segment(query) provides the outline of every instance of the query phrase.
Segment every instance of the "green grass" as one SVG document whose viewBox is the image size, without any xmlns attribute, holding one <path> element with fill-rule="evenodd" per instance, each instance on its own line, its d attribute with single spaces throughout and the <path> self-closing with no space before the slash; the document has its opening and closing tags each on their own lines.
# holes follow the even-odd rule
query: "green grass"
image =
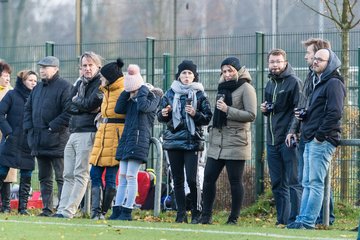
<svg viewBox="0 0 360 240">
<path fill-rule="evenodd" d="M 19 216 L 14 213 L 8 215 L 0 214 L 0 240 L 12 240 L 19 239 L 23 240 L 44 239 L 73 239 L 77 240 L 106 239 L 176 240 L 198 239 L 203 240 L 242 239 L 315 239 L 319 240 L 332 239 L 356 239 L 357 232 L 349 231 L 357 225 L 360 214 L 359 209 L 353 207 L 342 203 L 337 203 L 335 210 L 336 220 L 335 224 L 327 229 L 321 227 L 316 230 L 292 230 L 275 227 L 275 213 L 271 198 L 271 194 L 267 193 L 258 200 L 257 203 L 243 210 L 237 226 L 229 226 L 224 224 L 228 216 L 228 212 L 224 211 L 214 213 L 214 225 L 204 225 L 178 224 L 174 223 L 175 216 L 175 212 L 171 211 L 161 213 L 160 217 L 156 218 L 152 216 L 153 211 L 143 211 L 137 210 L 133 212 L 134 221 L 129 222 L 119 221 L 95 221 L 85 218 L 64 219 L 37 217 L 35 216 L 40 210 L 32 210 L 32 216 Z"/>
</svg>

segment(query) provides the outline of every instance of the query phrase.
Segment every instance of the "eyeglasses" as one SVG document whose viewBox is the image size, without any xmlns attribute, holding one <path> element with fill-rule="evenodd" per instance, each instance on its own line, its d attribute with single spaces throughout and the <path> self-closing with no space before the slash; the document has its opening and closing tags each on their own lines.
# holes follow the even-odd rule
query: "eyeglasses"
<svg viewBox="0 0 360 240">
<path fill-rule="evenodd" d="M 272 64 L 279 64 L 287 61 L 282 60 L 278 60 L 276 61 L 270 61 L 267 63 Z"/>
<path fill-rule="evenodd" d="M 327 62 L 330 60 L 325 60 L 321 58 L 314 57 L 313 60 L 313 61 L 322 62 Z"/>
</svg>

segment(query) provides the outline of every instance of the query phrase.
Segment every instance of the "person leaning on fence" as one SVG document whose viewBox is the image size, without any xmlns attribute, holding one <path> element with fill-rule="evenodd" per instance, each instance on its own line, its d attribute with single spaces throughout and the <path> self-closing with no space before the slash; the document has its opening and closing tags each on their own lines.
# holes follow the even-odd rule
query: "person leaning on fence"
<svg viewBox="0 0 360 240">
<path fill-rule="evenodd" d="M 302 119 L 303 125 L 301 133 L 305 143 L 304 157 L 303 184 L 303 191 L 300 212 L 294 223 L 288 225 L 287 228 L 294 229 L 314 229 L 316 220 L 319 215 L 324 195 L 324 183 L 331 161 L 333 155 L 340 142 L 341 132 L 341 120 L 343 113 L 346 92 L 343 78 L 339 74 L 338 69 L 341 65 L 341 62 L 333 51 L 329 49 L 321 49 L 315 53 L 312 69 L 316 75 L 313 81 L 313 91 L 310 97 L 308 105 L 306 118 Z"/>
<path fill-rule="evenodd" d="M 209 146 L 207 154 L 207 159 L 205 168 L 203 190 L 203 210 L 201 220 L 201 224 L 211 224 L 213 205 L 216 194 L 216 182 L 224 166 L 226 167 L 231 188 L 231 195 L 232 199 L 231 212 L 226 224 L 236 224 L 239 216 L 244 194 L 244 189 L 242 179 L 246 159 L 251 161 L 251 127 L 250 123 L 256 119 L 257 103 L 255 90 L 251 83 L 252 79 L 247 69 L 241 66 L 239 58 L 233 57 L 227 57 L 221 64 L 221 73 L 217 92 L 216 105 L 212 124 L 209 128 Z"/>
<path fill-rule="evenodd" d="M 313 90 L 313 78 L 315 77 L 315 73 L 312 69 L 313 59 L 315 54 L 318 50 L 326 48 L 330 48 L 330 42 L 326 40 L 318 38 L 310 38 L 303 42 L 303 44 L 306 49 L 305 59 L 309 67 L 309 72 L 305 78 L 298 104 L 295 110 L 295 114 L 300 115 L 301 113 L 300 119 L 304 118 L 306 115 L 307 104 Z M 297 139 L 298 159 L 298 174 L 299 182 L 302 183 L 303 175 L 303 169 L 304 163 L 303 156 L 305 145 L 302 135 L 300 134 L 301 130 L 301 121 L 297 119 L 294 115 L 286 140 L 287 144 L 290 145 L 291 139 Z M 330 202 L 330 217 L 329 215 L 330 225 L 332 225 L 335 221 L 333 196 L 331 193 Z M 319 215 L 316 222 L 318 224 L 322 224 L 323 217 L 322 215 L 323 207 L 322 207 Z"/>
<path fill-rule="evenodd" d="M 24 117 L 24 130 L 28 135 L 28 143 L 31 150 L 31 154 L 37 158 L 41 195 L 43 206 L 42 212 L 38 216 L 50 217 L 53 213 L 53 169 L 55 173 L 55 179 L 57 183 L 58 197 L 60 201 L 63 183 L 64 155 L 64 149 L 69 137 L 68 127 L 69 123 L 70 115 L 67 111 L 70 104 L 70 94 L 72 85 L 61 77 L 59 73 L 59 59 L 52 56 L 47 56 L 38 62 L 40 69 L 40 74 L 41 82 L 33 89 L 25 106 Z"/>
<path fill-rule="evenodd" d="M 261 112 L 268 118 L 267 127 L 267 158 L 272 190 L 275 200 L 277 215 L 277 220 L 276 225 L 286 225 L 294 221 L 299 212 L 301 195 L 301 185 L 298 179 L 297 167 L 298 163 L 297 150 L 293 145 L 287 146 L 285 142 L 286 136 L 294 114 L 293 109 L 297 106 L 300 94 L 301 80 L 295 74 L 291 66 L 287 60 L 285 51 L 281 49 L 273 49 L 268 53 L 269 79 L 265 88 L 265 101 L 261 105 Z"/>
<path fill-rule="evenodd" d="M 119 170 L 119 183 L 117 191 L 115 204 L 113 208 L 113 213 L 110 218 L 113 220 L 132 220 L 132 211 L 138 191 L 138 186 L 137 177 L 141 164 L 147 162 L 150 145 L 151 132 L 154 122 L 158 105 L 163 94 L 162 90 L 149 84 L 145 84 L 141 76 L 139 66 L 131 63 L 128 67 L 124 82 L 125 91 L 122 92 L 116 104 L 115 112 L 119 114 L 126 114 L 125 125 L 124 130 L 121 136 L 117 150 L 116 159 L 120 161 Z"/>
<path fill-rule="evenodd" d="M 103 93 L 103 100 L 101 106 L 101 116 L 98 120 L 99 124 L 96 134 L 93 149 L 91 153 L 90 162 L 92 166 L 90 171 L 91 185 L 91 219 L 97 220 L 100 219 L 104 219 L 107 212 L 111 207 L 112 202 L 116 193 L 116 176 L 118 169 L 119 162 L 115 158 L 119 138 L 123 131 L 125 120 L 125 114 L 116 114 L 114 111 L 117 100 L 124 88 L 124 79 L 122 69 L 124 63 L 119 57 L 115 62 L 111 62 L 103 66 L 100 71 L 101 77 L 101 84 L 100 89 Z M 102 182 L 102 177 L 105 170 L 105 187 Z"/>
<path fill-rule="evenodd" d="M 201 208 L 201 193 L 198 175 L 198 152 L 204 150 L 204 142 L 202 130 L 202 126 L 208 125 L 212 117 L 211 107 L 204 91 L 204 87 L 198 80 L 197 66 L 191 61 L 185 60 L 178 65 L 178 71 L 170 89 L 166 92 L 161 101 L 157 115 L 160 122 L 166 123 L 167 127 L 163 135 L 163 147 L 168 153 L 171 170 L 174 182 L 174 186 L 177 209 L 176 223 L 187 222 L 186 206 L 186 202 L 184 186 L 184 168 L 185 166 L 186 178 L 190 191 L 192 218 L 191 223 L 196 224 L 200 222 Z"/>
<path fill-rule="evenodd" d="M 10 90 L 0 102 L 0 127 L 2 134 L 2 139 L 0 145 L 0 189 L 2 188 L 4 180 L 10 168 L 20 169 L 20 176 L 19 197 L 18 212 L 22 215 L 30 215 L 27 211 L 27 206 L 31 184 L 31 176 L 35 166 L 35 162 L 27 143 L 27 135 L 24 134 L 23 127 L 24 106 L 32 90 L 37 84 L 37 75 L 34 71 L 28 70 L 23 70 L 18 73 L 14 90 Z"/>
<path fill-rule="evenodd" d="M 4 181 L 3 180 L 3 185 L 0 189 L 1 201 L 2 205 L 0 211 L 1 212 L 5 213 L 9 213 L 11 209 L 10 208 L 11 183 L 16 182 L 17 178 L 17 173 L 16 169 L 10 168 L 10 169 Z M 13 89 L 11 85 L 10 84 L 10 75 L 12 71 L 12 70 L 9 64 L 5 62 L 0 60 L 0 102 L 9 90 Z M 1 136 L 1 131 L 0 133 L 0 138 Z"/>
<path fill-rule="evenodd" d="M 72 90 L 70 97 L 72 101 L 68 111 L 71 115 L 70 124 L 70 137 L 65 147 L 64 154 L 64 184 L 62 190 L 61 197 L 57 211 L 54 217 L 65 218 L 73 218 L 76 213 L 78 208 L 85 193 L 90 176 L 89 172 L 90 170 L 89 158 L 91 153 L 97 129 L 95 125 L 94 120 L 99 111 L 103 96 L 99 89 L 100 83 L 100 69 L 102 65 L 101 57 L 93 52 L 85 52 L 80 58 L 80 66 L 82 75 Z"/>
</svg>

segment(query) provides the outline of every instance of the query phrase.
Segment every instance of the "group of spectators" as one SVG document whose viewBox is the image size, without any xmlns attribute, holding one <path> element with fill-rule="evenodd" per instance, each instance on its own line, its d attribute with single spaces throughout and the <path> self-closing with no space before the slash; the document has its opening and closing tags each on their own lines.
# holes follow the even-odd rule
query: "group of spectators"
<svg viewBox="0 0 360 240">
<path fill-rule="evenodd" d="M 80 58 L 80 77 L 73 86 L 59 75 L 59 59 L 48 55 L 38 63 L 41 81 L 37 82 L 38 75 L 30 70 L 21 71 L 18 75 L 15 89 L 8 92 L 0 103 L 0 129 L 2 133 L 0 148 L 0 184 L 3 212 L 9 212 L 8 183 L 5 179 L 11 167 L 20 169 L 19 214 L 28 214 L 26 208 L 35 156 L 38 164 L 40 187 L 43 204 L 41 215 L 70 219 L 75 216 L 85 192 L 89 179 L 91 179 L 91 219 L 103 219 L 113 204 L 110 220 L 132 220 L 132 211 L 137 193 L 137 175 L 142 164 L 147 162 L 152 128 L 156 118 L 167 126 L 163 134 L 163 148 L 168 154 L 174 184 L 177 212 L 175 223 L 188 222 L 185 191 L 185 178 L 190 190 L 191 208 L 191 224 L 211 224 L 216 190 L 216 181 L 225 166 L 231 189 L 231 210 L 226 224 L 237 224 L 244 196 L 243 175 L 246 161 L 251 159 L 251 122 L 255 121 L 257 110 L 257 99 L 250 74 L 237 57 L 227 57 L 221 63 L 215 105 L 213 112 L 198 73 L 196 64 L 190 60 L 184 60 L 178 66 L 174 81 L 165 93 L 160 89 L 144 82 L 138 65 L 129 64 L 125 77 L 122 71 L 124 63 L 120 58 L 103 66 L 101 57 L 93 52 L 86 52 Z M 306 50 L 305 59 L 309 66 L 309 74 L 303 82 L 296 76 L 283 49 L 273 49 L 268 53 L 269 79 L 265 89 L 264 102 L 260 104 L 260 110 L 267 118 L 267 157 L 271 182 L 277 213 L 277 224 L 296 229 L 313 229 L 320 220 L 321 203 L 324 193 L 324 181 L 334 152 L 339 143 L 341 130 L 340 125 L 345 95 L 344 82 L 338 71 L 341 63 L 326 40 L 311 38 L 304 42 Z M 209 132 L 207 156 L 202 190 L 199 182 L 198 163 L 200 154 L 204 149 L 204 129 Z M 4 61 L 0 64 L 0 79 L 9 85 L 11 69 Z M 53 169 L 57 184 L 59 203 L 54 213 L 53 204 Z M 116 175 L 119 170 L 119 181 L 116 187 Z M 331 212 L 331 224 L 335 218 Z"/>
</svg>

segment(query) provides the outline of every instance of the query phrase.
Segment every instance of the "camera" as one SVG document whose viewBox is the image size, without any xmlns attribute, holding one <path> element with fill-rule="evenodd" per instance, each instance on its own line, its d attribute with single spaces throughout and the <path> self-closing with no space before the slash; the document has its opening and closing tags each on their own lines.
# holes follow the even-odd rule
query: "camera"
<svg viewBox="0 0 360 240">
<path fill-rule="evenodd" d="M 270 103 L 266 103 L 265 107 L 267 112 L 272 112 L 274 107 L 274 104 L 269 102 Z"/>
<path fill-rule="evenodd" d="M 295 137 L 291 137 L 290 140 L 290 147 L 296 147 L 297 145 L 297 141 Z"/>
<path fill-rule="evenodd" d="M 298 115 L 298 119 L 299 117 L 302 121 L 303 120 L 307 117 L 307 110 L 304 108 L 295 108 L 295 110 L 294 110 L 296 115 Z"/>
<path fill-rule="evenodd" d="M 192 103 L 192 98 L 186 98 L 186 105 L 191 105 Z"/>
<path fill-rule="evenodd" d="M 224 101 L 225 97 L 225 94 L 217 94 L 216 99 L 216 101 L 220 100 Z"/>
</svg>

